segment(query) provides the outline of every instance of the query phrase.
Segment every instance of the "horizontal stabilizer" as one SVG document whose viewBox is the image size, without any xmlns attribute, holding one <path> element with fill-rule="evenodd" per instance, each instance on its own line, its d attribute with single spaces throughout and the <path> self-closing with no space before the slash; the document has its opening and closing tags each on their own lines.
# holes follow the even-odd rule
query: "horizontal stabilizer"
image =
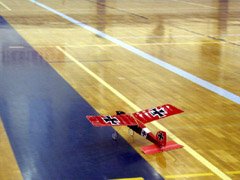
<svg viewBox="0 0 240 180">
<path fill-rule="evenodd" d="M 141 150 L 144 154 L 154 154 L 160 152 L 168 151 L 180 148 L 184 147 L 183 146 L 178 144 L 177 143 L 173 141 L 168 141 L 170 142 L 167 142 L 166 146 L 160 147 L 154 144 L 142 147 Z"/>
</svg>

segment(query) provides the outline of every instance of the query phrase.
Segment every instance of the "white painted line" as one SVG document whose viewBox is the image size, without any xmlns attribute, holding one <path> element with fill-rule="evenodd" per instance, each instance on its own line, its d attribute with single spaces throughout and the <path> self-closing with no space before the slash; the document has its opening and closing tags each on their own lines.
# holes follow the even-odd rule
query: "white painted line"
<svg viewBox="0 0 240 180">
<path fill-rule="evenodd" d="M 1 5 L 6 9 L 9 11 L 11 11 L 11 10 L 7 5 L 2 2 L 0 2 L 0 6 Z"/>
<path fill-rule="evenodd" d="M 43 8 L 51 12 L 56 14 L 61 17 L 68 20 L 76 25 L 81 27 L 91 32 L 116 44 L 141 57 L 158 65 L 172 72 L 201 86 L 213 92 L 230 100 L 238 104 L 240 104 L 240 97 L 228 91 L 209 82 L 189 73 L 177 67 L 163 61 L 163 60 L 159 59 L 132 46 L 123 42 L 96 29 L 92 27 L 74 19 L 56 10 L 36 1 L 37 0 L 30 0 L 30 1 Z"/>
<path fill-rule="evenodd" d="M 10 49 L 23 49 L 25 47 L 23 46 L 9 46 Z"/>
<path fill-rule="evenodd" d="M 177 0 L 171 0 L 173 1 L 180 2 L 192 5 L 197 6 L 208 8 L 213 9 L 217 9 L 214 7 L 210 6 L 197 3 L 187 2 L 189 1 Z M 200 2 L 201 2 L 201 1 L 200 0 Z M 206 2 L 207 2 L 207 1 L 206 0 Z"/>
<path fill-rule="evenodd" d="M 154 125 L 154 126 L 166 132 L 171 139 L 180 144 L 183 145 L 185 150 L 200 162 L 208 168 L 214 173 L 221 178 L 225 180 L 227 180 L 232 179 L 225 174 L 219 169 L 202 156 L 185 143 L 172 133 L 159 123 L 156 121 L 155 121 L 150 123 Z M 74 62 L 81 68 L 91 76 L 108 89 L 114 94 L 122 100 L 127 104 L 134 110 L 137 111 L 141 111 L 141 108 L 136 105 L 132 102 L 126 97 L 101 78 L 96 74 L 81 63 L 75 58 L 59 46 L 56 46 L 57 49 L 63 53 L 66 57 Z"/>
</svg>

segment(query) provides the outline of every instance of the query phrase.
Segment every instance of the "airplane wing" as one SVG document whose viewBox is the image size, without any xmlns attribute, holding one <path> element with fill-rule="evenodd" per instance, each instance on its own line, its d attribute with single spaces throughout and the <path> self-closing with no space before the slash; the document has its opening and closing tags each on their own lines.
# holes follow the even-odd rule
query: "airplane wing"
<svg viewBox="0 0 240 180">
<path fill-rule="evenodd" d="M 126 125 L 124 126 L 133 125 L 137 125 L 137 123 L 133 117 L 127 114 L 123 114 L 119 115 L 115 115 L 111 116 L 109 115 L 105 116 L 99 115 L 101 116 L 86 116 L 87 119 L 91 122 L 93 126 L 99 126 L 97 127 L 106 126 L 117 126 Z"/>
<path fill-rule="evenodd" d="M 182 113 L 183 111 L 177 108 L 176 107 L 169 104 L 164 104 L 166 105 L 156 107 L 156 108 L 147 109 L 139 112 L 133 113 L 133 115 L 136 119 L 145 124 L 146 123 L 156 120 L 164 118 L 175 114 Z"/>
</svg>

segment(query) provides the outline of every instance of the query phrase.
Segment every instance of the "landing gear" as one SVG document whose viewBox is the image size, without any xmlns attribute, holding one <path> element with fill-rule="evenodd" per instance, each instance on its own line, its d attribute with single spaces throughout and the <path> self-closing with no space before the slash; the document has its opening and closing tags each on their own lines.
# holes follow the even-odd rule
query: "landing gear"
<svg viewBox="0 0 240 180">
<path fill-rule="evenodd" d="M 134 136 L 134 131 L 132 129 L 128 129 L 128 133 L 130 136 Z"/>
<path fill-rule="evenodd" d="M 116 132 L 112 133 L 112 139 L 116 141 L 118 138 L 118 133 L 115 131 Z"/>
</svg>

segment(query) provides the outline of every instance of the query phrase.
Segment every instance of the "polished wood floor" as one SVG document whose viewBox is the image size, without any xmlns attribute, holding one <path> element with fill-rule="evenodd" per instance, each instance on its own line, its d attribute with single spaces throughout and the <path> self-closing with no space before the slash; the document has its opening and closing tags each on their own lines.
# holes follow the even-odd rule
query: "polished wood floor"
<svg viewBox="0 0 240 180">
<path fill-rule="evenodd" d="M 27 0 L 0 0 L 0 13 L 20 34 L 30 45 L 34 47 L 55 70 L 101 114 L 113 114 L 116 109 L 131 112 L 138 110 L 168 103 L 172 104 L 184 110 L 184 113 L 167 119 L 156 124 L 149 124 L 148 127 L 155 132 L 161 127 L 170 131 L 170 137 L 185 143 L 185 147 L 179 150 L 151 155 L 143 155 L 138 148 L 147 143 L 140 137 L 132 137 L 128 135 L 128 129 L 123 127 L 117 129 L 122 136 L 166 179 L 190 178 L 197 179 L 225 179 L 229 178 L 240 179 L 240 105 L 190 81 L 143 58 L 116 44 L 98 36 Z M 230 0 L 129 0 L 67 0 L 57 1 L 41 0 L 40 2 L 77 20 L 93 27 L 128 44 L 226 90 L 240 97 L 240 92 L 240 1 Z M 9 167 L 0 166 L 0 177 L 4 176 L 3 171 Z M 17 46 L 11 48 L 22 48 Z"/>
<path fill-rule="evenodd" d="M 4 130 L 4 128 L 1 119 L 0 120 L 0 140 L 1 138 L 0 145 L 0 155 L 1 153 L 0 162 L 0 179 L 22 179 L 21 173 L 18 166 L 16 162 L 16 160 L 10 146 L 8 138 Z"/>
</svg>

